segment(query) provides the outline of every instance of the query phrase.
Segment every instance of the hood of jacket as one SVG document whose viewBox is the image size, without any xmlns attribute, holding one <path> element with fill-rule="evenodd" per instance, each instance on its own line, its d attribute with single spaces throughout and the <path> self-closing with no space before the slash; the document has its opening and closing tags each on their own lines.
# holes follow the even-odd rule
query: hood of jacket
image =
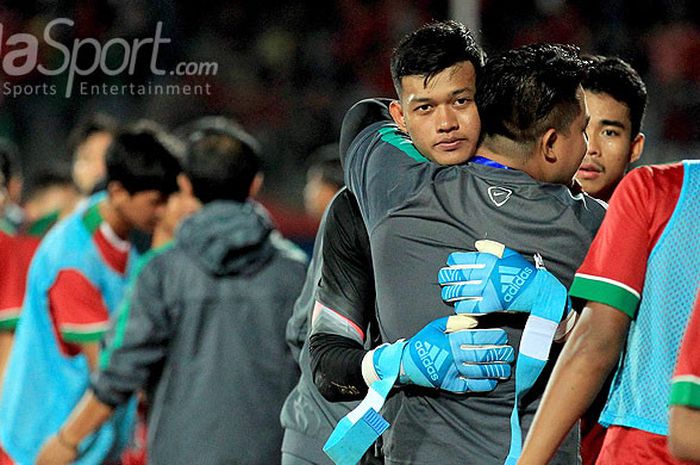
<svg viewBox="0 0 700 465">
<path fill-rule="evenodd" d="M 205 205 L 202 209 L 182 222 L 175 235 L 176 244 L 202 268 L 210 274 L 220 276 L 253 272 L 266 262 L 274 253 L 274 247 L 269 237 L 273 229 L 273 224 L 262 207 L 252 202 L 241 203 L 230 201 L 217 201 Z"/>
</svg>

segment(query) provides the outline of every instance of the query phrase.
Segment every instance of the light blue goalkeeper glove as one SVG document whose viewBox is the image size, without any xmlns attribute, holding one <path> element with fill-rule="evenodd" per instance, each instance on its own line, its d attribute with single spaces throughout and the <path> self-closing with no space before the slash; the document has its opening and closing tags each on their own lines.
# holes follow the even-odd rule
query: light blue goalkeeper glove
<svg viewBox="0 0 700 465">
<path fill-rule="evenodd" d="M 402 345 L 401 364 L 399 384 L 413 384 L 430 388 L 438 388 L 455 393 L 478 392 L 487 392 L 493 390 L 499 381 L 510 377 L 514 351 L 507 343 L 507 334 L 501 329 L 472 329 L 476 324 L 476 320 L 466 315 L 456 315 L 438 319 L 430 323 L 407 341 L 403 340 L 393 343 Z M 386 365 L 388 357 L 384 357 L 385 351 L 390 345 L 386 343 L 366 355 L 363 361 L 363 374 L 369 385 L 377 379 L 382 379 L 382 374 L 391 371 Z"/>
<path fill-rule="evenodd" d="M 564 296 L 561 305 L 568 310 L 563 313 L 567 314 L 570 307 L 566 289 L 557 278 L 544 268 L 541 257 L 535 254 L 536 265 L 531 264 L 517 252 L 497 242 L 485 240 L 475 242 L 477 252 L 456 252 L 449 255 L 446 267 L 439 270 L 438 281 L 442 287 L 442 297 L 445 302 L 454 304 L 455 313 L 482 314 L 498 311 L 523 312 L 529 313 L 536 304 L 554 299 L 559 300 Z"/>
</svg>

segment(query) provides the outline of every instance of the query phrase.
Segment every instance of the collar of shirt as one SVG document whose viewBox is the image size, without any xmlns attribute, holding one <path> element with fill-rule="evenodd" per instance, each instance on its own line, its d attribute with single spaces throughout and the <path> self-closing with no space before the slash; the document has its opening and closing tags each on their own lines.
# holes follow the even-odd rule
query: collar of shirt
<svg viewBox="0 0 700 465">
<path fill-rule="evenodd" d="M 511 168 L 500 163 L 479 155 L 476 155 L 469 160 L 469 161 L 473 163 L 479 164 L 496 168 L 510 170 Z"/>
</svg>

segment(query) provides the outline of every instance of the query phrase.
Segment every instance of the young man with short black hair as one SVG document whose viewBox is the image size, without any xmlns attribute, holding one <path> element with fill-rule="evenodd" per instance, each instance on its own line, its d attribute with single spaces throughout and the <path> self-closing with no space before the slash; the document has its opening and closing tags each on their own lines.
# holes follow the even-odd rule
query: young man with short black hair
<svg viewBox="0 0 700 465">
<path fill-rule="evenodd" d="M 589 58 L 592 64 L 586 77 L 582 83 L 591 117 L 587 130 L 589 143 L 586 155 L 576 177 L 585 192 L 607 203 L 631 164 L 641 157 L 645 141 L 645 137 L 641 130 L 647 98 L 646 87 L 641 77 L 629 64 L 617 57 L 594 56 Z M 605 436 L 605 429 L 597 421 L 605 401 L 606 392 L 600 394 L 581 422 L 581 453 L 584 465 L 593 465 L 596 461 Z"/>
<path fill-rule="evenodd" d="M 176 178 L 181 171 L 175 155 L 164 142 L 165 135 L 158 132 L 134 129 L 124 131 L 117 135 L 107 154 L 107 191 L 93 196 L 47 234 L 34 256 L 27 280 L 27 289 L 21 318 L 18 324 L 0 401 L 0 443 L 7 455 L 6 459 L 21 464 L 34 462 L 42 442 L 57 431 L 88 385 L 90 374 L 97 366 L 102 338 L 123 295 L 130 272 L 138 258 L 126 238 L 133 229 L 151 231 L 162 213 L 168 196 L 177 189 Z M 110 463 L 117 460 L 119 451 L 130 436 L 133 413 L 133 402 L 120 409 L 112 421 L 97 432 L 92 441 L 81 448 L 80 464 Z"/>
<path fill-rule="evenodd" d="M 592 64 L 589 72 L 582 84 L 585 92 L 591 118 L 587 131 L 589 138 L 588 150 L 576 177 L 585 192 L 594 197 L 608 202 L 618 184 L 626 173 L 630 164 L 640 159 L 644 147 L 645 137 L 641 130 L 647 99 L 646 86 L 637 72 L 627 63 L 616 57 L 607 57 L 597 56 L 592 58 Z"/>
<path fill-rule="evenodd" d="M 302 345 L 299 362 L 302 370 L 300 381 L 286 402 L 282 414 L 282 423 L 285 427 L 285 439 L 283 445 L 283 465 L 323 465 L 332 463 L 322 451 L 323 444 L 338 420 L 350 411 L 356 404 L 326 401 L 314 385 L 307 336 L 313 318 L 322 314 L 319 309 L 324 305 L 364 314 L 373 314 L 375 303 L 374 277 L 368 236 L 354 194 L 343 188 L 333 200 L 321 224 L 305 286 L 295 306 L 295 315 L 288 325 L 288 337 L 296 347 Z M 462 98 L 465 86 L 474 89 L 476 76 L 483 65 L 483 54 L 470 33 L 463 25 L 453 21 L 426 24 L 405 37 L 393 53 L 392 70 L 398 96 L 407 100 L 395 108 L 401 113 L 404 105 L 408 114 L 413 97 L 407 92 L 402 92 L 402 80 L 407 76 L 434 75 L 457 64 L 464 65 L 469 62 L 474 72 L 464 79 L 447 82 L 441 86 L 433 105 L 466 115 L 458 117 L 462 126 L 459 134 L 468 134 L 471 142 L 450 157 L 444 157 L 446 162 L 462 163 L 472 156 L 478 134 L 479 122 L 473 108 L 455 101 Z M 407 115 L 411 132 L 415 130 L 418 143 L 436 158 L 443 159 L 437 150 L 432 148 L 431 137 L 426 137 L 429 127 L 436 135 L 441 133 L 439 120 L 433 117 Z M 375 322 L 361 329 L 362 335 L 359 342 L 369 348 L 376 342 L 377 327 Z M 375 457 L 373 451 L 365 456 L 363 464 L 383 463 L 381 456 Z M 323 303 L 316 302 L 319 294 Z"/>
</svg>

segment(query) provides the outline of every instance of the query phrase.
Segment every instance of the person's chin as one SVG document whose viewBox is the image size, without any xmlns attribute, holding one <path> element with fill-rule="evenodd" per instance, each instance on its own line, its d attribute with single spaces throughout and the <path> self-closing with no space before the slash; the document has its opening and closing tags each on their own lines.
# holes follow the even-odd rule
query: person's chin
<svg viewBox="0 0 700 465">
<path fill-rule="evenodd" d="M 454 165 L 463 164 L 471 158 L 471 153 L 461 150 L 455 151 L 440 151 L 434 152 L 432 160 L 436 163 L 443 165 Z"/>
<path fill-rule="evenodd" d="M 137 226 L 134 228 L 146 234 L 151 234 L 155 231 L 156 224 L 147 224 L 143 225 Z"/>
</svg>

